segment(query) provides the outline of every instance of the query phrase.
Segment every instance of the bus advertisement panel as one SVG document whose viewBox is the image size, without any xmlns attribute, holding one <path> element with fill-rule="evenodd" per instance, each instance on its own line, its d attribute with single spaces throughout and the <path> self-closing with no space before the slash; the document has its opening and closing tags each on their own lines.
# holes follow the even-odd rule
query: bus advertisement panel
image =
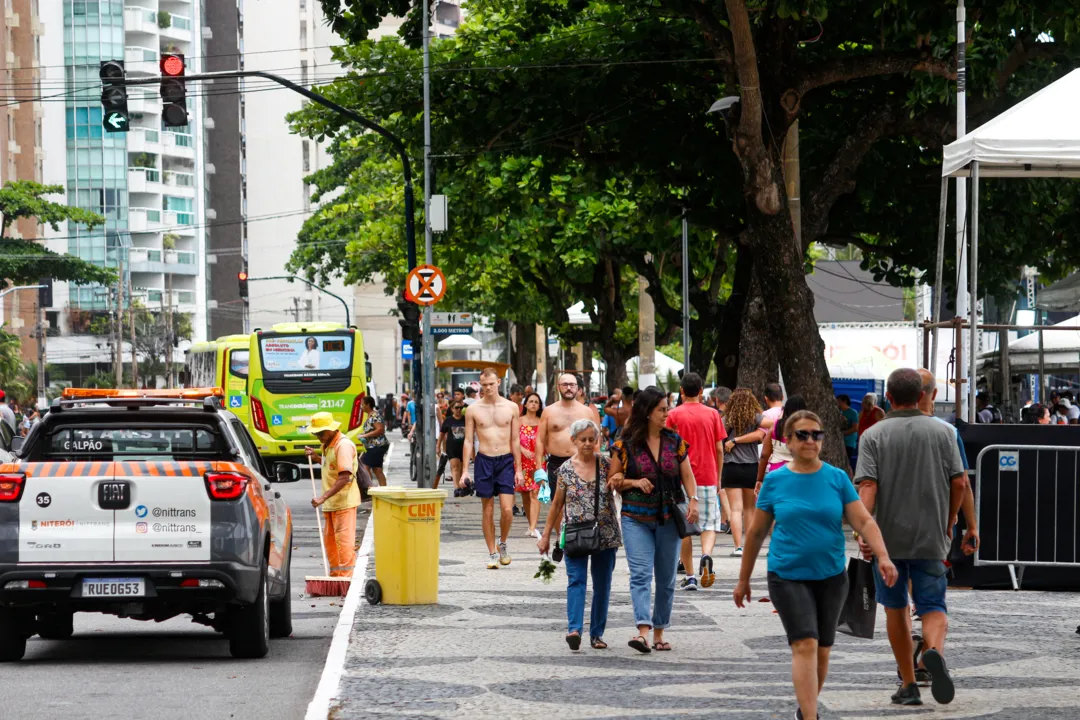
<svg viewBox="0 0 1080 720">
<path fill-rule="evenodd" d="M 357 330 L 330 323 L 288 323 L 276 325 L 268 331 L 257 331 L 251 335 L 249 379 L 251 410 L 250 426 L 261 454 L 277 459 L 302 458 L 305 447 L 317 445 L 317 440 L 306 431 L 313 413 L 323 411 L 330 412 L 341 425 L 340 429 L 355 441 L 361 431 L 363 398 L 366 387 L 366 373 L 362 337 Z"/>
</svg>

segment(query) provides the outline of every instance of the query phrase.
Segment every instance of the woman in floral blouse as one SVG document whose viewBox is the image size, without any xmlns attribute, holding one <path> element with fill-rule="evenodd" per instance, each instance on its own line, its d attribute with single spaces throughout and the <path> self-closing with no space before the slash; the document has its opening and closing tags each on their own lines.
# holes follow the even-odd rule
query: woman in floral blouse
<svg viewBox="0 0 1080 720">
<path fill-rule="evenodd" d="M 541 553 L 548 553 L 552 533 L 558 534 L 565 510 L 565 521 L 569 523 L 597 520 L 599 528 L 600 549 L 590 555 L 565 558 L 568 579 L 567 600 L 568 632 L 566 640 L 570 648 L 576 651 L 581 644 L 587 581 L 590 559 L 593 584 L 593 594 L 590 623 L 591 648 L 604 650 L 609 646 L 602 640 L 607 620 L 612 577 L 618 548 L 622 544 L 611 491 L 607 484 L 609 460 L 597 453 L 600 439 L 600 429 L 592 420 L 580 419 L 571 424 L 569 431 L 577 452 L 557 471 L 557 489 L 552 501 L 544 532 L 537 543 Z M 599 511 L 597 515 L 597 492 L 599 492 Z"/>
<path fill-rule="evenodd" d="M 681 541 L 672 517 L 672 504 L 689 500 L 685 517 L 690 524 L 696 522 L 698 515 L 696 485 L 687 454 L 687 443 L 665 427 L 669 401 L 663 391 L 651 386 L 640 392 L 634 402 L 630 418 L 619 440 L 614 445 L 608 483 L 612 489 L 622 492 L 622 525 L 630 574 L 630 589 L 638 635 L 630 640 L 629 646 L 643 653 L 671 650 L 671 645 L 663 639 L 664 630 L 670 624 L 676 581 L 676 573 Z M 654 576 L 656 587 L 655 601 L 651 602 L 651 587 Z M 651 648 L 645 636 L 651 628 L 653 636 Z"/>
</svg>

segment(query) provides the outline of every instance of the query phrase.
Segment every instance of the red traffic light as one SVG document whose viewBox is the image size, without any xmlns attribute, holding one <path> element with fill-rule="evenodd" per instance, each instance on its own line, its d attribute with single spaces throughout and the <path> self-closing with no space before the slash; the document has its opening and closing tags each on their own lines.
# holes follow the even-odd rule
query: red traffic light
<svg viewBox="0 0 1080 720">
<path fill-rule="evenodd" d="M 238 280 L 240 281 L 244 281 L 248 280 L 248 273 L 246 272 L 239 272 L 238 275 Z"/>
<path fill-rule="evenodd" d="M 161 57 L 160 68 L 164 76 L 180 76 L 184 74 L 185 64 L 183 55 L 164 55 Z"/>
</svg>

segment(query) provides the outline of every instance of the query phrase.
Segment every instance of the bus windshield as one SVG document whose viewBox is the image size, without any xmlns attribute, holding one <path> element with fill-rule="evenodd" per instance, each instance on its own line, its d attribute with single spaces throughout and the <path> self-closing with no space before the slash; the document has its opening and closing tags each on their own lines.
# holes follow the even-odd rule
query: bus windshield
<svg viewBox="0 0 1080 720">
<path fill-rule="evenodd" d="M 353 339 L 351 333 L 327 333 L 261 336 L 258 343 L 262 373 L 266 387 L 272 392 L 290 392 L 316 390 L 331 391 L 335 388 L 340 390 L 352 383 Z"/>
</svg>

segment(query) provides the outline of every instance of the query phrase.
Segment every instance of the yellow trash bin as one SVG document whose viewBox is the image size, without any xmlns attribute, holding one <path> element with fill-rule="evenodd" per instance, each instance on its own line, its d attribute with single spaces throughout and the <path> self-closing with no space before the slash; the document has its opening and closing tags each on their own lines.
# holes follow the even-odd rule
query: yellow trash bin
<svg viewBox="0 0 1080 720">
<path fill-rule="evenodd" d="M 373 510 L 375 558 L 375 578 L 367 581 L 364 590 L 366 599 L 373 605 L 380 602 L 397 605 L 433 604 L 438 602 L 439 550 L 440 544 L 441 512 L 447 492 L 443 490 L 388 486 L 370 489 L 369 493 L 373 499 Z"/>
</svg>

